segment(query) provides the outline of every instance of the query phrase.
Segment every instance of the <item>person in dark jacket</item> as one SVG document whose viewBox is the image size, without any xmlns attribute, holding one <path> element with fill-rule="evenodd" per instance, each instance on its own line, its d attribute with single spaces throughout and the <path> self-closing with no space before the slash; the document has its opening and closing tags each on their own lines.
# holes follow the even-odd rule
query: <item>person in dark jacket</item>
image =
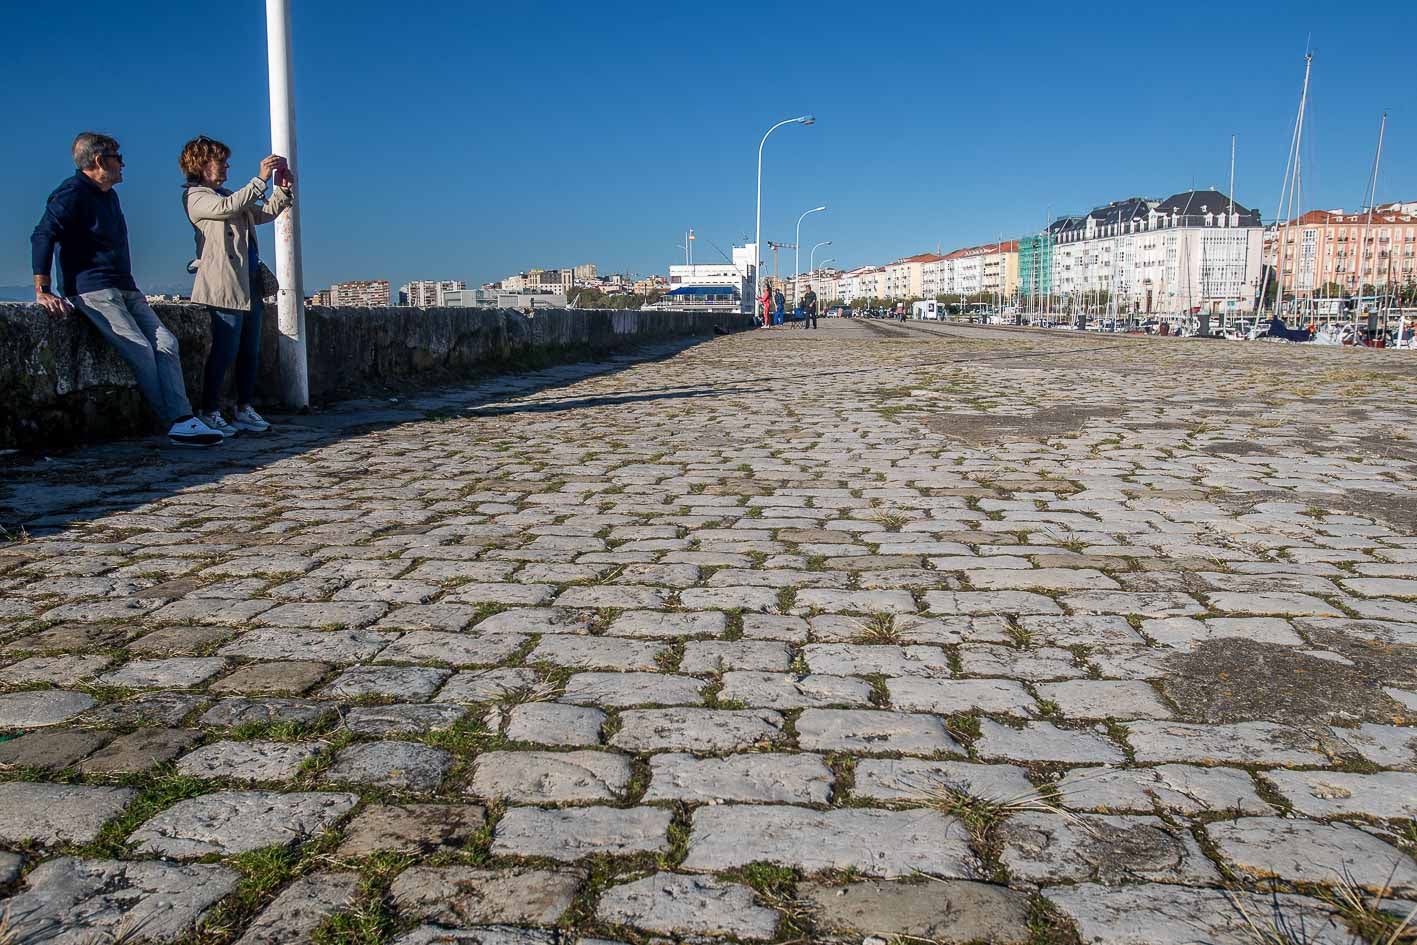
<svg viewBox="0 0 1417 945">
<path fill-rule="evenodd" d="M 126 224 L 114 186 L 123 180 L 124 161 L 117 141 L 109 136 L 86 131 L 77 136 L 71 147 L 76 173 L 51 192 L 44 213 L 31 237 L 36 304 L 51 315 L 60 316 L 79 310 L 131 368 L 143 397 L 168 427 L 168 437 L 175 445 L 209 446 L 221 443 L 224 436 L 195 417 L 187 396 L 177 340 L 148 305 L 133 279 Z M 62 281 L 59 294 L 54 293 L 50 273 L 57 245 Z"/>
<path fill-rule="evenodd" d="M 813 290 L 809 287 L 801 298 L 801 306 L 804 318 L 803 329 L 816 329 L 818 316 L 818 299 Z"/>
</svg>

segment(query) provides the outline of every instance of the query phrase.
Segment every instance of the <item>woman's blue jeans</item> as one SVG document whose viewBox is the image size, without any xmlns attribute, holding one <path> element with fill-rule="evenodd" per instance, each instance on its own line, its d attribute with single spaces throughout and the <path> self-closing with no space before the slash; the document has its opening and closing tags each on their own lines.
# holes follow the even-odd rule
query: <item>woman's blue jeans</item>
<svg viewBox="0 0 1417 945">
<path fill-rule="evenodd" d="M 254 297 L 249 312 L 212 309 L 212 344 L 205 368 L 201 408 L 205 414 L 219 410 L 222 389 L 227 372 L 235 360 L 236 367 L 236 400 L 238 405 L 248 405 L 252 403 L 259 366 L 263 301 Z"/>
</svg>

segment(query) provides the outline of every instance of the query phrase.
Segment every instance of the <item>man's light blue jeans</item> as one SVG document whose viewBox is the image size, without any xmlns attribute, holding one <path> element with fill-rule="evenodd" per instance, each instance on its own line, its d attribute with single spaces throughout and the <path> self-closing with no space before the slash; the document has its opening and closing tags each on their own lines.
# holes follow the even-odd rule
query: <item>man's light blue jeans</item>
<svg viewBox="0 0 1417 945">
<path fill-rule="evenodd" d="M 192 410 L 186 392 L 177 339 L 161 322 L 140 292 L 107 289 L 80 294 L 70 300 L 89 320 L 130 367 L 142 395 L 163 422 L 169 424 L 180 417 L 191 416 Z"/>
</svg>

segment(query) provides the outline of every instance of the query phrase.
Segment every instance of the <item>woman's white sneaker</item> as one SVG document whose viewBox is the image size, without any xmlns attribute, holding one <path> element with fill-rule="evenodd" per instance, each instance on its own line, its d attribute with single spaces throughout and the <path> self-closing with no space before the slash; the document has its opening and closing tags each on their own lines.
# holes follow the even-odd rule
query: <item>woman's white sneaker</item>
<svg viewBox="0 0 1417 945">
<path fill-rule="evenodd" d="M 214 429 L 195 416 L 189 416 L 173 422 L 168 433 L 169 441 L 175 445 L 183 446 L 204 447 L 214 446 L 223 442 L 226 437 L 218 430 Z"/>
<path fill-rule="evenodd" d="M 266 421 L 249 405 L 238 410 L 234 417 L 234 425 L 237 430 L 260 433 L 270 430 L 270 424 Z"/>
<path fill-rule="evenodd" d="M 198 414 L 197 418 L 211 428 L 221 433 L 224 437 L 233 438 L 239 435 L 239 429 L 228 423 L 219 411 Z"/>
</svg>

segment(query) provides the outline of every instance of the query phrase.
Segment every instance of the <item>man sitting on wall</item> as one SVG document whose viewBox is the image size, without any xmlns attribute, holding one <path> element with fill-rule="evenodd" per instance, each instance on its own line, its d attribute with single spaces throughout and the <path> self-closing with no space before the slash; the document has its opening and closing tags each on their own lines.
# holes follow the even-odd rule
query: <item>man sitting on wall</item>
<svg viewBox="0 0 1417 945">
<path fill-rule="evenodd" d="M 176 337 L 163 325 L 136 286 L 132 273 L 126 224 L 114 186 L 123 180 L 124 161 L 117 141 L 109 136 L 85 131 L 75 139 L 71 152 L 77 171 L 50 194 L 46 209 L 31 237 L 36 304 L 52 315 L 64 315 L 78 309 L 128 364 L 146 401 L 167 425 L 170 442 L 186 446 L 210 446 L 223 442 L 223 435 L 195 417 L 187 396 Z M 63 284 L 59 295 L 52 293 L 50 273 L 57 243 Z"/>
</svg>

